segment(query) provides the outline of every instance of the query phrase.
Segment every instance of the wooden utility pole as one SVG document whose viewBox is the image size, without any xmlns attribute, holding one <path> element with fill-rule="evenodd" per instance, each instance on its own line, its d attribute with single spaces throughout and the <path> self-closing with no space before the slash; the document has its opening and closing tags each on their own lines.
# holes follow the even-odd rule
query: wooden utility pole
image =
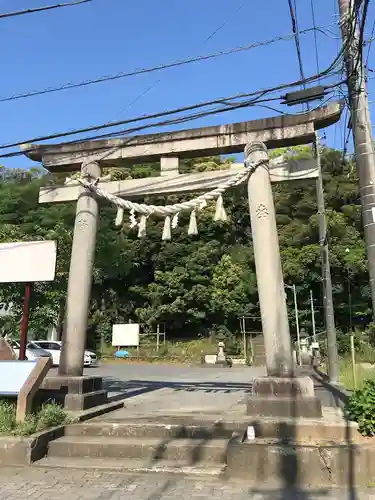
<svg viewBox="0 0 375 500">
<path fill-rule="evenodd" d="M 357 170 L 359 180 L 363 222 L 368 262 L 372 302 L 373 318 L 375 313 L 375 161 L 373 147 L 373 142 L 364 69 L 362 59 L 362 47 L 355 15 L 355 2 L 348 0 L 338 0 L 340 13 L 342 34 L 349 94 L 352 127 Z"/>
</svg>

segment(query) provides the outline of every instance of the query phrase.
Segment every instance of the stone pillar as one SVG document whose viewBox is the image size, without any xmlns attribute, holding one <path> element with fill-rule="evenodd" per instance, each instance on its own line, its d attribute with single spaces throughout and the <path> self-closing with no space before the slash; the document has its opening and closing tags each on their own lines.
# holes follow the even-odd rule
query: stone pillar
<svg viewBox="0 0 375 500">
<path fill-rule="evenodd" d="M 251 225 L 261 317 L 265 348 L 267 372 L 269 376 L 282 377 L 293 377 L 294 367 L 286 301 L 282 272 L 273 196 L 269 172 L 268 157 L 266 146 L 262 143 L 251 143 L 245 147 L 245 160 L 254 163 L 265 160 L 265 163 L 257 167 L 254 173 L 250 175 L 248 183 L 248 190 Z"/>
<path fill-rule="evenodd" d="M 82 187 L 77 201 L 75 222 L 68 283 L 68 287 L 66 307 L 66 320 L 64 324 L 62 357 L 59 368 L 59 375 L 68 376 L 79 376 L 83 375 L 84 351 L 86 346 L 87 324 L 92 278 L 92 273 L 96 242 L 96 236 L 99 213 L 98 201 L 93 193 L 89 189 Z M 92 180 L 99 178 L 102 170 L 96 162 L 82 164 L 81 175 Z"/>
<path fill-rule="evenodd" d="M 252 393 L 247 402 L 247 414 L 259 417 L 309 417 L 318 418 L 322 416 L 321 402 L 315 397 L 313 380 L 308 377 L 294 378 L 294 365 L 288 319 L 286 301 L 281 264 L 275 211 L 268 166 L 268 155 L 265 145 L 261 143 L 251 143 L 245 147 L 245 160 L 254 163 L 265 161 L 249 177 L 248 186 L 249 204 L 259 299 L 266 357 L 267 377 L 262 377 L 252 380 Z"/>
<path fill-rule="evenodd" d="M 179 174 L 179 158 L 177 157 L 160 157 L 161 176 L 175 176 Z"/>
</svg>

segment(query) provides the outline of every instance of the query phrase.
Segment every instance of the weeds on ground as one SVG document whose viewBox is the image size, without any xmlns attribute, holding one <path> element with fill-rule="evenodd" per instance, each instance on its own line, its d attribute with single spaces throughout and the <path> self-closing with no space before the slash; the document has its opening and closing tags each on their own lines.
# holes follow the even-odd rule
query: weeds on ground
<svg viewBox="0 0 375 500">
<path fill-rule="evenodd" d="M 361 434 L 365 436 L 375 436 L 375 421 L 374 417 L 375 411 L 375 379 L 364 381 L 363 388 L 355 391 L 349 399 L 345 409 L 348 419 L 358 423 L 358 429 Z"/>
<path fill-rule="evenodd" d="M 69 418 L 66 412 L 58 405 L 54 403 L 49 403 L 45 404 L 36 412 L 28 415 L 23 423 L 18 423 L 16 420 L 16 404 L 5 400 L 0 400 L 0 435 L 26 436 L 57 426 L 65 424 L 69 422 Z"/>
<path fill-rule="evenodd" d="M 353 364 L 350 359 L 345 358 L 340 360 L 340 382 L 346 389 L 350 390 L 354 390 Z M 355 365 L 356 385 L 356 389 L 362 389 L 366 380 L 369 379 L 375 379 L 375 369 L 367 368 L 364 367 L 359 363 Z"/>
</svg>

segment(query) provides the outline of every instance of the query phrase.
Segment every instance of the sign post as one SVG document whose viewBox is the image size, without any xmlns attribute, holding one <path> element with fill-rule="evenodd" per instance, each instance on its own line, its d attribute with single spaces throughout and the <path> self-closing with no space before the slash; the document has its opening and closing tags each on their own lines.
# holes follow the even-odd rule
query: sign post
<svg viewBox="0 0 375 500">
<path fill-rule="evenodd" d="M 24 296 L 23 311 L 21 323 L 20 340 L 20 345 L 19 360 L 25 360 L 26 356 L 26 350 L 29 318 L 30 299 L 31 293 L 31 283 L 26 283 L 25 286 Z"/>
</svg>

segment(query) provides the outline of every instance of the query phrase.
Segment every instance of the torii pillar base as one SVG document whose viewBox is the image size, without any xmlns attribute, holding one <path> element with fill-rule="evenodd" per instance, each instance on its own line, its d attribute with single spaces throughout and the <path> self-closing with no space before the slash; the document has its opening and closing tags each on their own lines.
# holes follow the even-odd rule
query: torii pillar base
<svg viewBox="0 0 375 500">
<path fill-rule="evenodd" d="M 315 395 L 313 380 L 309 377 L 283 378 L 268 376 L 254 379 L 252 387 L 252 394 L 247 401 L 247 415 L 255 417 L 294 418 L 322 418 L 322 410 L 321 401 Z"/>
<path fill-rule="evenodd" d="M 102 385 L 102 377 L 94 376 L 70 376 L 59 375 L 46 378 L 41 388 L 40 395 L 43 400 L 54 400 L 63 405 L 65 409 L 72 411 L 81 411 L 108 403 L 107 391 L 103 390 Z"/>
</svg>

